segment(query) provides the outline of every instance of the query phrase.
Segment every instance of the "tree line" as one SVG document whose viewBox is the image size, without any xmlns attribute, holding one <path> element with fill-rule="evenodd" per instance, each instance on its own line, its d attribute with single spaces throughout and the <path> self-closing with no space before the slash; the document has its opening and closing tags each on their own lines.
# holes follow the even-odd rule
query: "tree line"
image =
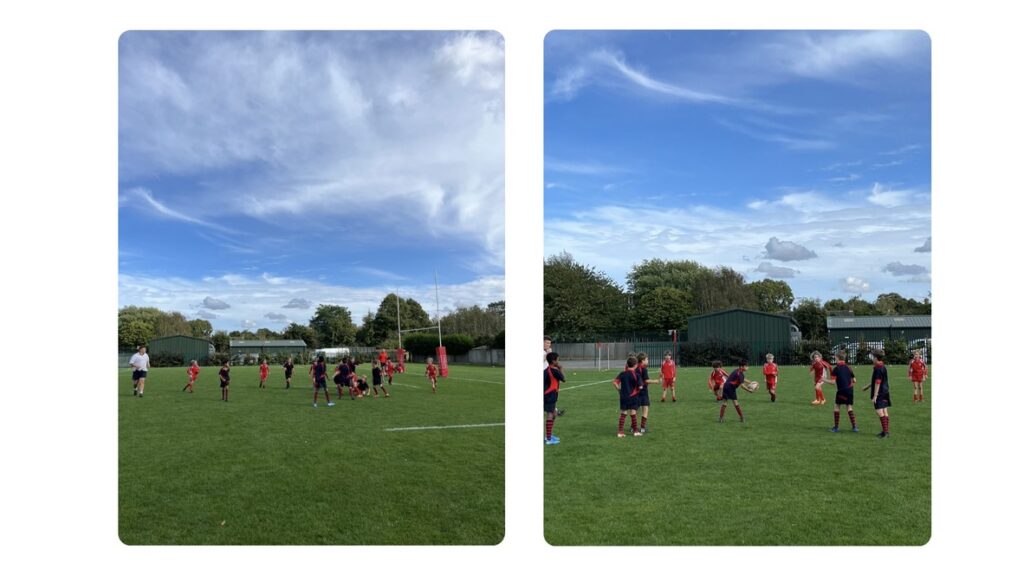
<svg viewBox="0 0 1024 576">
<path fill-rule="evenodd" d="M 708 267 L 693 261 L 650 259 L 634 265 L 626 277 L 626 287 L 621 287 L 604 272 L 578 262 L 567 251 L 547 258 L 544 264 L 544 332 L 563 341 L 584 341 L 627 333 L 652 333 L 669 329 L 686 330 L 689 317 L 732 308 L 740 308 L 790 315 L 797 323 L 805 339 L 814 340 L 827 338 L 826 318 L 830 315 L 931 315 L 931 304 L 928 298 L 921 302 L 893 293 L 880 294 L 872 303 L 857 297 L 829 300 L 823 303 L 817 298 L 796 298 L 786 281 L 770 279 L 746 282 L 742 274 L 728 267 Z"/>
<path fill-rule="evenodd" d="M 120 350 L 130 350 L 155 338 L 180 335 L 210 339 L 218 353 L 229 351 L 230 339 L 267 340 L 278 339 L 303 340 L 310 349 L 346 346 L 363 346 L 396 348 L 398 344 L 398 303 L 401 307 L 401 330 L 433 327 L 438 325 L 415 299 L 401 298 L 392 293 L 383 298 L 376 311 L 369 311 L 357 327 L 347 306 L 320 304 L 306 324 L 293 322 L 280 331 L 264 328 L 228 331 L 214 331 L 211 323 L 204 319 L 188 319 L 178 311 L 163 311 L 154 307 L 125 306 L 118 311 L 118 344 Z M 461 307 L 441 317 L 441 332 L 460 348 L 486 345 L 504 349 L 504 301 L 490 303 L 485 309 L 479 306 Z M 403 342 L 413 335 L 403 336 Z"/>
</svg>

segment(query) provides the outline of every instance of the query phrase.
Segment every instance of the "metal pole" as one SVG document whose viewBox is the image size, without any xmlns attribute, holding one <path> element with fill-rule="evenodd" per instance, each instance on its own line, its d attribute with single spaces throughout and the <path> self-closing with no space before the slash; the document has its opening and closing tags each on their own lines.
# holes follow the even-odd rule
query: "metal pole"
<svg viewBox="0 0 1024 576">
<path fill-rule="evenodd" d="M 400 298 L 396 293 L 397 322 L 398 330 L 398 348 L 401 349 L 402 347 L 401 339 L 400 316 Z"/>
<path fill-rule="evenodd" d="M 441 319 L 439 311 L 439 295 L 437 275 L 436 268 L 435 270 L 435 309 L 437 316 L 437 323 L 439 342 L 439 347 L 444 345 L 442 343 L 441 332 Z"/>
</svg>

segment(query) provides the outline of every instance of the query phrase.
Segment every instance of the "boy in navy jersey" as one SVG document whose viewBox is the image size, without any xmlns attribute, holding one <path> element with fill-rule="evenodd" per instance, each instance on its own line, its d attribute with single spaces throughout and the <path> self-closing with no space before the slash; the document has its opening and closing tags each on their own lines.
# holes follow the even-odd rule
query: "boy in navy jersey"
<svg viewBox="0 0 1024 576">
<path fill-rule="evenodd" d="M 730 374 L 726 379 L 721 389 L 721 402 L 719 422 L 724 422 L 724 416 L 728 402 L 732 401 L 738 415 L 741 423 L 745 422 L 744 416 L 738 401 L 736 389 L 750 382 L 745 378 L 745 373 L 748 368 L 747 361 L 741 361 L 739 367 Z M 752 392 L 745 387 L 743 388 L 749 392 Z"/>
<path fill-rule="evenodd" d="M 230 377 L 230 361 L 225 360 L 219 373 L 222 401 L 228 401 Z"/>
<path fill-rule="evenodd" d="M 350 396 L 353 394 L 351 386 L 352 372 L 345 356 L 335 369 L 333 377 L 333 382 L 335 383 L 339 399 L 343 396 L 343 387 L 348 387 Z"/>
<path fill-rule="evenodd" d="M 625 437 L 624 425 L 627 412 L 631 417 L 631 429 L 634 436 L 641 436 L 642 432 L 637 428 L 637 414 L 636 410 L 638 406 L 639 382 L 636 372 L 637 360 L 636 356 L 630 356 L 627 361 L 626 369 L 613 380 L 613 386 L 619 391 L 620 413 L 618 424 L 618 438 Z"/>
<path fill-rule="evenodd" d="M 831 370 L 832 381 L 836 386 L 836 390 L 834 410 L 834 425 L 831 432 L 839 432 L 840 407 L 845 405 L 853 432 L 859 432 L 853 408 L 854 402 L 854 388 L 856 384 L 856 379 L 851 368 L 846 363 L 847 354 L 843 351 L 839 351 L 836 356 L 837 363 Z"/>
<path fill-rule="evenodd" d="M 648 432 L 647 423 L 650 405 L 649 390 L 649 373 L 647 368 L 648 360 L 646 353 L 641 352 L 637 354 L 637 366 L 636 371 L 638 378 L 638 384 L 639 388 L 638 397 L 638 405 L 642 411 L 641 416 L 640 431 L 645 434 Z"/>
<path fill-rule="evenodd" d="M 556 407 L 558 397 L 559 383 L 565 382 L 565 378 L 561 370 L 558 361 L 559 354 L 555 352 L 549 352 L 546 356 L 547 367 L 544 371 L 544 410 L 546 422 L 545 425 L 545 445 L 560 444 L 560 439 L 552 434 L 553 426 L 555 421 L 557 408 Z"/>
<path fill-rule="evenodd" d="M 375 361 L 373 364 L 372 375 L 372 381 L 374 397 L 378 397 L 378 385 L 384 393 L 385 398 L 389 397 L 389 393 L 384 386 L 382 369 L 380 363 Z"/>
<path fill-rule="evenodd" d="M 323 390 L 328 407 L 335 405 L 330 401 L 327 386 L 326 367 L 325 358 L 321 356 L 317 358 L 315 365 L 310 368 L 313 375 L 314 383 L 314 390 L 313 407 L 317 407 L 317 402 L 319 390 Z"/>
<path fill-rule="evenodd" d="M 876 412 L 880 419 L 882 430 L 877 436 L 881 438 L 889 438 L 889 415 L 888 410 L 891 404 L 889 386 L 886 367 L 884 363 L 884 350 L 875 350 L 869 355 L 874 362 L 874 368 L 870 384 L 863 388 L 864 390 L 871 389 L 871 400 Z"/>
<path fill-rule="evenodd" d="M 293 359 L 290 355 L 283 365 L 285 375 L 286 389 L 290 389 L 291 380 L 294 367 L 294 363 Z"/>
</svg>

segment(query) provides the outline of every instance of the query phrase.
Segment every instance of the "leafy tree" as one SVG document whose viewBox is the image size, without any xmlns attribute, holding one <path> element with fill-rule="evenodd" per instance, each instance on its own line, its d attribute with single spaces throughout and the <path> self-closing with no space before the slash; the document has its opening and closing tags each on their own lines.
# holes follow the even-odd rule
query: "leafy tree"
<svg viewBox="0 0 1024 576">
<path fill-rule="evenodd" d="M 705 314 L 731 308 L 757 309 L 757 303 L 753 293 L 746 284 L 741 274 L 730 268 L 722 266 L 715 269 L 701 272 L 697 277 L 694 288 L 694 306 L 696 314 Z"/>
<path fill-rule="evenodd" d="M 282 339 L 293 340 L 303 340 L 308 348 L 314 349 L 319 347 L 315 331 L 308 326 L 298 324 L 292 321 L 285 329 L 282 334 Z"/>
<path fill-rule="evenodd" d="M 633 316 L 637 330 L 652 330 L 673 329 L 687 325 L 687 311 L 692 309 L 692 300 L 691 295 L 674 287 L 660 286 L 646 293 L 639 300 L 634 309 Z"/>
<path fill-rule="evenodd" d="M 575 261 L 570 254 L 564 252 L 546 259 L 544 269 L 544 332 L 564 340 L 591 338 L 598 335 L 623 331 L 630 327 L 626 296 L 618 285 L 605 274 Z"/>
<path fill-rule="evenodd" d="M 825 311 L 822 307 L 819 300 L 815 299 L 804 298 L 800 300 L 792 312 L 792 317 L 797 323 L 800 329 L 802 338 L 806 340 L 823 340 L 827 338 L 827 315 Z"/>
<path fill-rule="evenodd" d="M 154 331 L 152 325 L 145 321 L 139 318 L 119 319 L 118 326 L 118 344 L 120 349 L 133 349 L 148 342 L 153 336 Z"/>
<path fill-rule="evenodd" d="M 450 334 L 461 333 L 477 338 L 484 338 L 488 340 L 504 328 L 504 319 L 502 315 L 492 311 L 489 306 L 487 310 L 476 305 L 469 307 L 460 307 L 445 316 L 441 319 L 442 334 Z"/>
<path fill-rule="evenodd" d="M 505 331 L 503 330 L 494 337 L 491 345 L 493 348 L 503 350 L 505 349 Z"/>
<path fill-rule="evenodd" d="M 230 350 L 230 337 L 224 330 L 220 330 L 212 333 L 211 339 L 217 353 L 228 353 Z"/>
<path fill-rule="evenodd" d="M 264 340 L 271 340 L 280 339 L 281 335 L 275 331 L 265 328 L 258 328 L 255 334 L 257 339 Z"/>
<path fill-rule="evenodd" d="M 195 319 L 188 322 L 191 336 L 199 338 L 209 338 L 213 332 L 212 324 L 208 320 L 202 319 Z"/>
<path fill-rule="evenodd" d="M 373 326 L 372 326 L 375 316 L 372 312 L 368 312 L 366 316 L 363 317 L 362 322 L 356 333 L 356 342 L 368 346 L 376 346 L 380 344 L 373 336 Z"/>
<path fill-rule="evenodd" d="M 327 347 L 350 345 L 354 344 L 356 329 L 352 321 L 350 312 L 346 307 L 334 305 L 319 305 L 314 315 L 309 321 L 309 325 L 315 333 L 320 344 Z"/>
<path fill-rule="evenodd" d="M 382 300 L 372 322 L 372 336 L 368 336 L 370 345 L 376 345 L 386 339 L 397 335 L 398 325 L 398 312 L 397 308 L 399 301 L 401 308 L 401 329 L 406 329 L 427 327 L 434 324 L 427 313 L 417 301 L 411 298 L 403 298 L 399 300 L 397 295 L 390 293 Z"/>
<path fill-rule="evenodd" d="M 505 313 L 505 300 L 489 303 L 487 306 L 487 312 L 498 315 L 504 319 Z"/>
<path fill-rule="evenodd" d="M 747 284 L 751 291 L 757 304 L 757 309 L 763 312 L 772 313 L 785 313 L 789 311 L 794 301 L 794 297 L 791 287 L 785 282 L 780 280 L 768 279 Z"/>
<path fill-rule="evenodd" d="M 249 330 L 235 330 L 228 333 L 229 337 L 231 338 L 249 340 L 254 340 L 258 339 L 255 333 Z"/>
</svg>

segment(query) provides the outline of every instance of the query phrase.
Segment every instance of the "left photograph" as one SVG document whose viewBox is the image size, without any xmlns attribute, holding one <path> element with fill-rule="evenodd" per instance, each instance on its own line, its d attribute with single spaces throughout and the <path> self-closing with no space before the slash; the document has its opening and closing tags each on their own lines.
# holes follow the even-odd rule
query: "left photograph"
<svg viewBox="0 0 1024 576">
<path fill-rule="evenodd" d="M 504 310 L 504 39 L 496 32 L 191 32 L 127 31 L 118 42 L 118 537 L 127 545 L 497 545 L 504 538 Z"/>
</svg>

